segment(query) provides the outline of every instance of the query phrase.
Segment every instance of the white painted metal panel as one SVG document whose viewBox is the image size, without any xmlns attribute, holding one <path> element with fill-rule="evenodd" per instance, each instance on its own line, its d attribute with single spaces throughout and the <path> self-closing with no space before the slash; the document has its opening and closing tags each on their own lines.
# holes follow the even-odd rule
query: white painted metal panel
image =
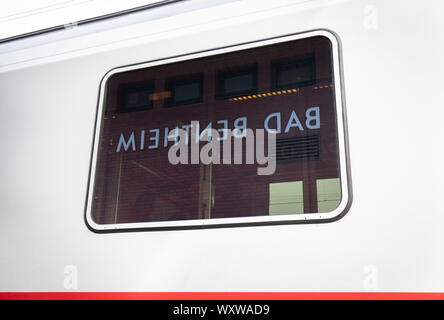
<svg viewBox="0 0 444 320">
<path fill-rule="evenodd" d="M 40 37 L 41 44 L 26 45 L 36 38 L 0 46 L 0 145 L 2 152 L 0 171 L 0 231 L 0 291 L 64 291 L 64 266 L 73 265 L 78 268 L 78 290 L 89 291 L 444 291 L 444 243 L 444 215 L 440 204 L 444 178 L 444 153 L 440 142 L 444 137 L 441 124 L 444 116 L 442 84 L 444 41 L 439 33 L 444 26 L 442 1 L 428 1 L 426 6 L 417 1 L 272 1 L 243 0 L 192 11 L 182 6 L 182 13 L 110 29 L 78 34 L 59 41 L 45 42 L 45 36 Z M 107 71 L 115 67 L 320 28 L 332 30 L 341 38 L 354 197 L 352 207 L 344 218 L 334 223 L 151 232 L 97 234 L 88 230 L 84 221 L 85 201 L 98 94 L 100 81 Z"/>
</svg>

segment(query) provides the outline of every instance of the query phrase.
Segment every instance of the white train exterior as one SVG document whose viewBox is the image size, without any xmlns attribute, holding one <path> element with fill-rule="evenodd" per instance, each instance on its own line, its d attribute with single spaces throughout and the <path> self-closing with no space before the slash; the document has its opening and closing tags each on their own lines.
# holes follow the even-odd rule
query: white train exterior
<svg viewBox="0 0 444 320">
<path fill-rule="evenodd" d="M 241 292 L 442 292 L 444 288 L 444 212 L 441 202 L 444 185 L 443 116 L 443 102 L 444 42 L 440 34 L 444 26 L 441 1 L 364 1 L 330 0 L 294 1 L 207 1 L 194 0 L 174 3 L 130 14 L 0 44 L 0 145 L 2 150 L 0 200 L 0 292 L 46 291 Z M 307 223 L 149 231 L 95 232 L 88 221 L 88 197 L 98 108 L 102 78 L 116 68 L 225 48 L 287 36 L 307 34 L 311 32 L 329 33 L 337 42 L 336 55 L 341 111 L 343 181 L 346 185 L 347 199 L 335 213 L 340 219 Z M 67 277 L 76 276 L 75 286 L 67 284 Z"/>
</svg>

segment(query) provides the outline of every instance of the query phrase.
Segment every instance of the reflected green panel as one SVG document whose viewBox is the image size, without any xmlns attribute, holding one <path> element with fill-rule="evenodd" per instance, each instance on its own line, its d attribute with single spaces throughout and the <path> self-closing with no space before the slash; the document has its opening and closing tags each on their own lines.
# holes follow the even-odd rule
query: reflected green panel
<svg viewBox="0 0 444 320">
<path fill-rule="evenodd" d="M 293 214 L 304 213 L 303 188 L 303 181 L 291 181 L 293 182 L 271 183 L 269 186 L 269 214 L 272 215 Z"/>
<path fill-rule="evenodd" d="M 318 211 L 319 213 L 328 212 L 332 211 L 337 208 L 341 200 L 341 186 L 339 178 L 333 178 L 331 179 L 320 179 L 316 181 L 317 187 L 317 197 Z"/>
</svg>

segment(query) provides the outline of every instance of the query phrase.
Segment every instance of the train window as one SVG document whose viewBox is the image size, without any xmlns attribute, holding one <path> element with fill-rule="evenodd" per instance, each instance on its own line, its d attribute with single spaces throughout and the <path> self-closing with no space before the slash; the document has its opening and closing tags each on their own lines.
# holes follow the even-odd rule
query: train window
<svg viewBox="0 0 444 320">
<path fill-rule="evenodd" d="M 177 78 L 169 79 L 167 83 L 167 90 L 171 92 L 171 96 L 167 100 L 166 106 L 174 106 L 186 104 L 196 103 L 202 101 L 203 83 L 203 75 L 204 74 L 200 73 L 189 76 L 181 77 Z"/>
<path fill-rule="evenodd" d="M 349 206 L 349 190 L 344 115 L 339 65 L 339 45 L 335 36 L 326 31 L 314 31 L 306 34 L 299 34 L 132 66 L 113 69 L 104 79 L 101 89 L 86 216 L 90 228 L 99 231 L 243 225 L 293 223 L 331 220 L 341 216 Z M 150 108 L 148 113 L 123 112 Z"/>
<path fill-rule="evenodd" d="M 285 89 L 301 87 L 315 84 L 316 80 L 315 65 L 315 56 L 312 54 L 302 57 L 298 57 L 286 58 L 281 61 L 274 62 L 272 66 L 272 89 Z"/>
<path fill-rule="evenodd" d="M 257 92 L 257 66 L 252 66 L 243 68 L 219 70 L 217 78 L 217 97 L 222 98 L 235 97 L 241 95 L 252 94 Z"/>
<path fill-rule="evenodd" d="M 151 109 L 153 105 L 152 100 L 152 95 L 154 91 L 154 84 L 151 82 L 145 82 L 141 83 L 124 84 L 120 86 L 120 104 L 118 108 L 118 112 L 139 111 L 137 110 Z"/>
</svg>

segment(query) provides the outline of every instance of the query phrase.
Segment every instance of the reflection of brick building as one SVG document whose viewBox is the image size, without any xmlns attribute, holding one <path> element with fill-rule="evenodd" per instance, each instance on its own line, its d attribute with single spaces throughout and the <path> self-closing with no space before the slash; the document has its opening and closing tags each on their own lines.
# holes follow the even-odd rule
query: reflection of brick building
<svg viewBox="0 0 444 320">
<path fill-rule="evenodd" d="M 98 224 L 251 216 L 287 213 L 312 213 L 333 208 L 338 199 L 337 188 L 339 172 L 334 95 L 331 67 L 330 42 L 323 36 L 300 40 L 115 74 L 108 81 L 97 165 L 92 208 L 92 217 Z M 226 119 L 230 130 L 236 118 L 247 117 L 247 128 L 264 129 L 264 118 L 280 111 L 282 132 L 277 135 L 277 166 L 275 174 L 270 176 L 257 176 L 257 165 L 172 165 L 167 161 L 168 150 L 165 146 L 165 128 L 171 129 L 188 125 L 197 119 L 203 128 L 211 121 L 214 129 L 220 129 Z M 304 116 L 307 108 L 319 106 L 320 128 L 312 129 L 306 127 Z M 134 131 L 134 145 L 116 152 L 121 133 L 127 141 Z M 293 110 L 299 118 L 304 130 L 295 126 L 284 132 Z M 276 128 L 276 117 L 269 122 Z"/>
</svg>

